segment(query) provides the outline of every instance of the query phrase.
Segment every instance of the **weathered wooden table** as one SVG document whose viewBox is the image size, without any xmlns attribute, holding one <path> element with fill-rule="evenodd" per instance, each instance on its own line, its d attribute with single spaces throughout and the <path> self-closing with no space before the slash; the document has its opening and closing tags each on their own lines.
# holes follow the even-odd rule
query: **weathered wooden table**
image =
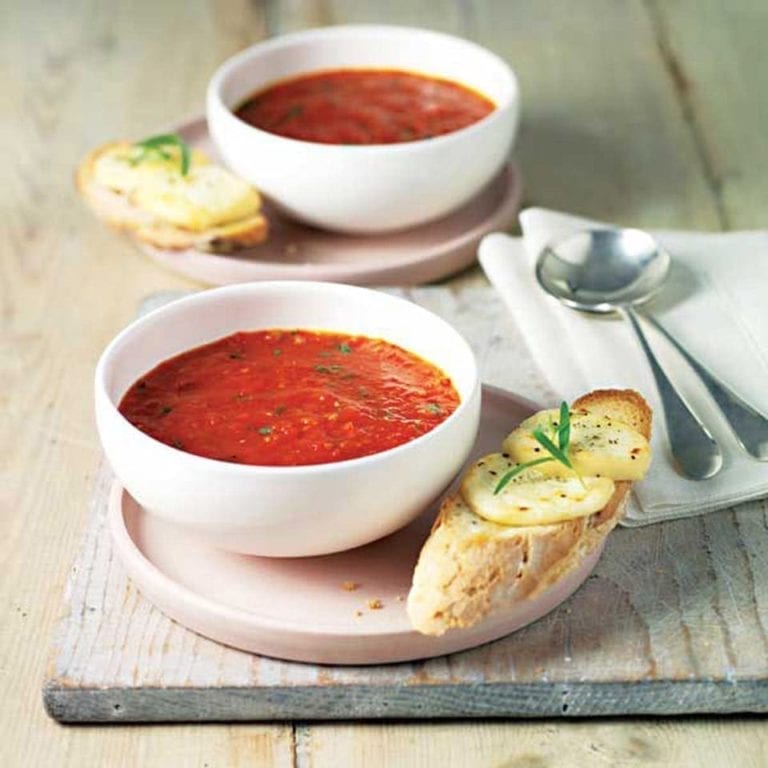
<svg viewBox="0 0 768 768">
<path fill-rule="evenodd" d="M 297 765 L 492 765 L 496 766 L 645 765 L 765 765 L 768 761 L 766 726 L 762 719 L 620 720 L 583 722 L 185 726 L 62 728 L 45 717 L 40 698 L 51 628 L 61 608 L 61 594 L 82 528 L 99 456 L 91 414 L 90 381 L 94 361 L 106 341 L 131 318 L 140 299 L 150 291 L 196 287 L 157 268 L 85 215 L 71 189 L 72 166 L 91 145 L 113 137 L 138 135 L 202 108 L 205 81 L 220 60 L 260 37 L 306 26 L 347 21 L 377 21 L 428 26 L 475 38 L 508 58 L 521 76 L 524 120 L 517 153 L 526 179 L 526 201 L 641 226 L 716 229 L 762 227 L 767 187 L 768 124 L 768 6 L 763 2 L 587 0 L 580 2 L 289 2 L 265 4 L 183 2 L 57 5 L 39 2 L 5 4 L 0 25 L 4 65 L 0 72 L 4 156 L 2 270 L 0 513 L 2 517 L 0 603 L 0 761 L 8 766 Z M 483 282 L 475 270 L 451 281 L 453 285 Z"/>
</svg>

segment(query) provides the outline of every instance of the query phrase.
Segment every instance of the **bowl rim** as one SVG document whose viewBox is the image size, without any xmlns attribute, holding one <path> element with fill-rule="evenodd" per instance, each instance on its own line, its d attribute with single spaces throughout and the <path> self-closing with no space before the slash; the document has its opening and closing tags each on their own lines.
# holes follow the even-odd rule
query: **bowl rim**
<svg viewBox="0 0 768 768">
<path fill-rule="evenodd" d="M 99 436 L 102 432 L 98 417 L 101 403 L 105 405 L 110 415 L 119 425 L 141 439 L 147 440 L 170 459 L 186 463 L 193 469 L 198 464 L 201 470 L 207 467 L 230 474 L 258 476 L 273 475 L 283 476 L 328 474 L 371 464 L 413 449 L 435 439 L 466 413 L 480 396 L 482 384 L 476 358 L 469 344 L 459 331 L 437 314 L 406 299 L 362 286 L 316 281 L 280 280 L 235 284 L 199 291 L 172 301 L 136 319 L 118 333 L 103 350 L 96 365 L 94 377 L 94 395 Z M 107 390 L 106 373 L 111 362 L 128 339 L 137 331 L 172 314 L 224 296 L 241 293 L 248 294 L 265 288 L 277 290 L 291 289 L 326 290 L 340 292 L 364 292 L 391 300 L 395 303 L 405 302 L 418 312 L 432 317 L 445 327 L 465 353 L 471 365 L 471 384 L 465 397 L 460 397 L 459 405 L 446 419 L 429 431 L 396 446 L 364 456 L 333 462 L 299 465 L 264 465 L 229 462 L 202 456 L 169 446 L 135 427 L 120 411 Z M 209 342 L 202 341 L 197 347 Z"/>
<path fill-rule="evenodd" d="M 350 24 L 329 26 L 291 32 L 258 42 L 233 55 L 220 64 L 209 81 L 206 97 L 209 112 L 212 105 L 221 111 L 222 116 L 231 122 L 252 132 L 261 139 L 287 142 L 286 146 L 311 147 L 330 153 L 339 151 L 360 154 L 388 151 L 402 152 L 425 146 L 434 147 L 467 137 L 504 118 L 520 101 L 519 81 L 512 67 L 495 52 L 468 39 L 430 29 L 397 25 L 375 24 Z M 358 33 L 382 33 L 409 34 L 440 39 L 467 46 L 495 61 L 508 78 L 510 87 L 510 94 L 505 103 L 500 104 L 481 92 L 479 93 L 494 102 L 495 107 L 492 112 L 477 121 L 459 129 L 433 137 L 402 142 L 367 144 L 338 144 L 308 141 L 280 135 L 258 128 L 243 120 L 223 100 L 221 92 L 225 83 L 237 70 L 262 54 L 291 45 L 296 42 L 327 38 L 336 35 L 351 37 Z M 417 70 L 406 70 L 429 76 L 428 73 Z M 326 71 L 317 68 L 304 73 Z M 465 87 L 470 87 L 459 81 L 453 80 Z"/>
</svg>

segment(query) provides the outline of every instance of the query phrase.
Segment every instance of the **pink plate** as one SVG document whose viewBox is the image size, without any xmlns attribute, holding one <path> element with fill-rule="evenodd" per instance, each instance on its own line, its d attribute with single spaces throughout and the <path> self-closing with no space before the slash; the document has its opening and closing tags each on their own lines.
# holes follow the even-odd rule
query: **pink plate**
<svg viewBox="0 0 768 768">
<path fill-rule="evenodd" d="M 171 251 L 140 244 L 141 249 L 166 268 L 207 284 L 219 285 L 260 280 L 303 279 L 365 284 L 414 285 L 438 279 L 463 269 L 475 261 L 478 242 L 488 232 L 506 229 L 513 223 L 519 206 L 521 189 L 519 173 L 513 165 L 507 165 L 497 177 L 471 201 L 458 210 L 436 221 L 397 233 L 372 236 L 351 236 L 320 230 L 289 219 L 267 203 L 264 208 L 270 224 L 270 237 L 259 246 L 231 255 L 216 255 L 193 250 Z M 201 148 L 216 159 L 204 118 L 200 118 L 170 129 L 182 136 L 190 145 Z"/>
<path fill-rule="evenodd" d="M 505 615 L 467 630 L 453 630 L 438 638 L 422 636 L 411 629 L 404 605 L 416 559 L 438 509 L 437 503 L 412 524 L 387 538 L 357 549 L 323 557 L 283 559 L 253 557 L 221 551 L 147 513 L 118 485 L 114 487 L 110 511 L 110 524 L 116 551 L 142 593 L 170 617 L 200 634 L 241 649 L 282 659 L 329 664 L 374 664 L 422 659 L 463 650 L 500 638 L 542 617 L 571 595 L 589 575 L 601 553 L 593 552 L 571 576 Z M 497 449 L 505 435 L 535 409 L 531 403 L 503 390 L 485 385 L 480 430 L 471 458 Z M 344 589 L 344 583 L 357 585 L 355 590 Z M 380 601 L 381 608 L 374 608 L 371 601 Z"/>
</svg>

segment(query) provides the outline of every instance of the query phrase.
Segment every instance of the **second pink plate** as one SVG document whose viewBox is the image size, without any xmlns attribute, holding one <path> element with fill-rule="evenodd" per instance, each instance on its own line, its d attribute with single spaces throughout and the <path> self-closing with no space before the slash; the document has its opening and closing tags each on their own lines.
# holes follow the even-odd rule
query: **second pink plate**
<svg viewBox="0 0 768 768">
<path fill-rule="evenodd" d="M 231 255 L 217 255 L 193 250 L 171 251 L 140 244 L 141 249 L 166 268 L 206 284 L 219 285 L 260 280 L 299 279 L 382 285 L 414 285 L 438 279 L 461 270 L 475 261 L 478 242 L 487 233 L 508 228 L 514 221 L 519 206 L 521 189 L 519 173 L 513 165 L 507 165 L 491 183 L 466 205 L 439 220 L 397 233 L 374 236 L 350 236 L 325 231 L 301 224 L 283 215 L 267 203 L 264 208 L 270 224 L 270 237 L 259 246 Z M 171 129 L 192 145 L 217 158 L 204 120 L 200 118 Z"/>
<path fill-rule="evenodd" d="M 110 526 L 117 553 L 141 592 L 167 615 L 202 635 L 244 650 L 278 658 L 316 663 L 359 665 L 415 660 L 460 651 L 500 638 L 542 617 L 573 593 L 589 575 L 601 552 L 593 552 L 570 577 L 502 616 L 465 630 L 452 630 L 437 638 L 420 635 L 411 628 L 404 605 L 418 554 L 437 513 L 437 503 L 406 528 L 386 538 L 356 549 L 322 557 L 285 559 L 261 558 L 224 552 L 145 512 L 123 489 L 115 485 L 110 512 Z M 512 428 L 535 410 L 531 403 L 501 389 L 484 386 L 481 425 L 470 460 L 496 449 Z"/>
</svg>

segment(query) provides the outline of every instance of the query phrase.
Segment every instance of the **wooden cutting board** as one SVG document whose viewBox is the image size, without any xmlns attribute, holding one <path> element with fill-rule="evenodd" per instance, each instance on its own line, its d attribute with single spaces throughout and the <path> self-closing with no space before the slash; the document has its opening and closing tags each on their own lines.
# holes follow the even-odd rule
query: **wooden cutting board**
<svg viewBox="0 0 768 768">
<path fill-rule="evenodd" d="M 337 667 L 285 662 L 237 651 L 207 640 L 171 621 L 139 594 L 114 558 L 104 521 L 112 475 L 105 466 L 98 474 L 88 523 L 66 592 L 63 616 L 54 635 L 50 667 L 42 692 L 49 715 L 62 722 L 107 722 L 472 717 L 590 716 L 595 715 L 767 712 L 768 704 L 768 504 L 759 501 L 707 516 L 612 532 L 600 563 L 581 589 L 547 617 L 499 641 L 470 651 L 421 662 L 373 667 Z M 556 399 L 533 366 L 520 333 L 491 289 L 471 286 L 457 292 L 441 288 L 412 289 L 405 294 L 451 321 L 473 344 L 486 381 L 546 403 Z"/>
</svg>

